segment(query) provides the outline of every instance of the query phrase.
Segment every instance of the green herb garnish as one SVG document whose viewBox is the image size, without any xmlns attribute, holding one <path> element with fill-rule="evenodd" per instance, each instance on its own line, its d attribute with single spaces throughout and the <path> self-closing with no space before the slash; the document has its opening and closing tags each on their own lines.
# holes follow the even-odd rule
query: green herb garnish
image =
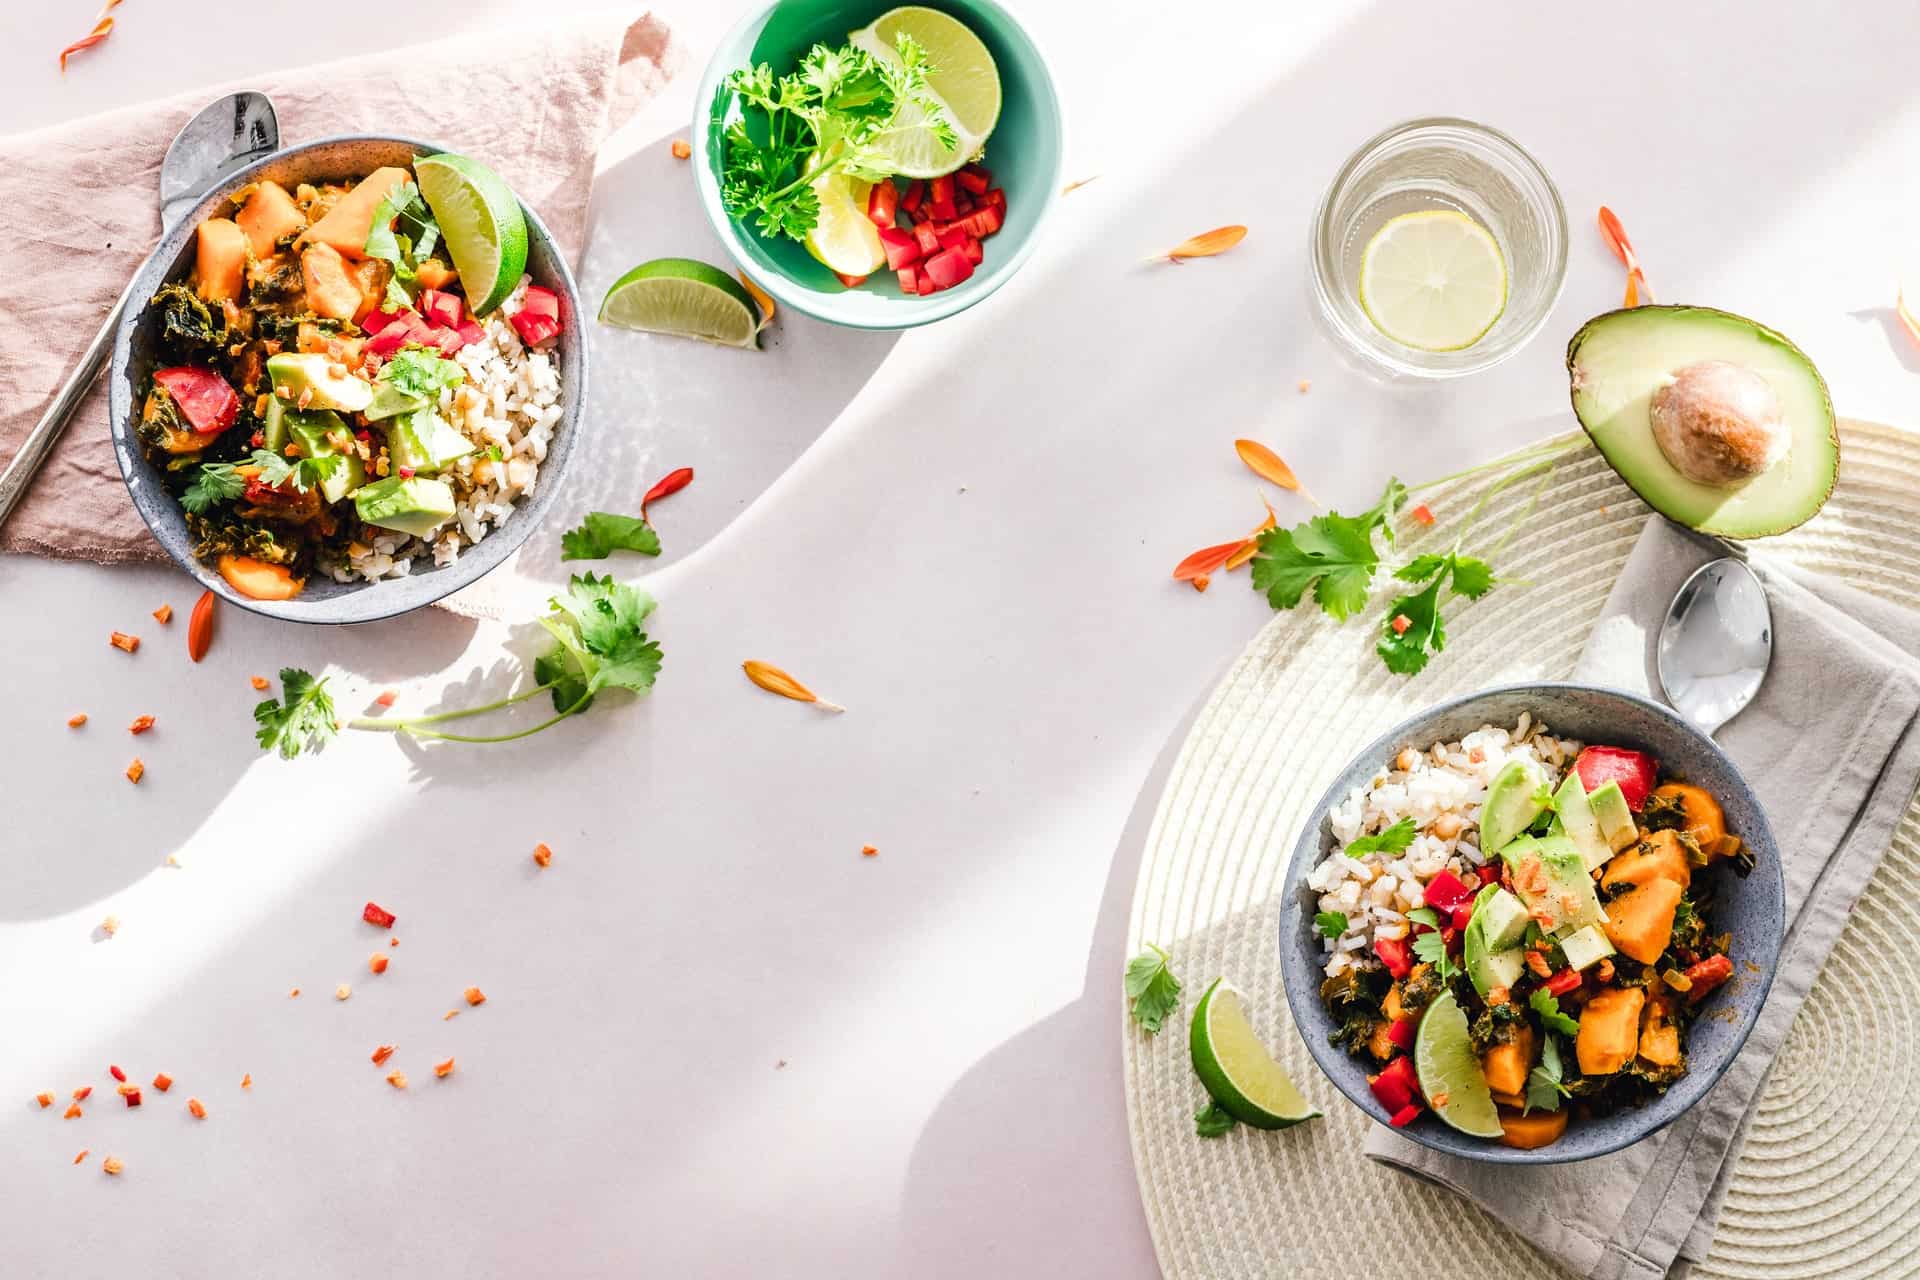
<svg viewBox="0 0 1920 1280">
<path fill-rule="evenodd" d="M 616 550 L 628 550 L 651 556 L 660 555 L 661 545 L 656 531 L 642 518 L 598 511 L 585 515 L 580 527 L 562 533 L 562 560 L 603 560 Z"/>
<path fill-rule="evenodd" d="M 1223 1136 L 1238 1125 L 1238 1120 L 1214 1102 L 1210 1101 L 1195 1113 L 1196 1133 L 1203 1138 L 1215 1138 Z"/>
<path fill-rule="evenodd" d="M 1562 1082 L 1563 1066 L 1556 1036 L 1549 1032 L 1543 1039 L 1541 1063 L 1530 1072 L 1525 1089 L 1523 1115 L 1534 1109 L 1558 1110 L 1563 1097 L 1572 1095 Z"/>
<path fill-rule="evenodd" d="M 1349 916 L 1337 911 L 1322 911 L 1315 915 L 1315 925 L 1320 934 L 1327 939 L 1337 939 L 1345 932 L 1349 924 Z"/>
<path fill-rule="evenodd" d="M 1376 852 L 1401 853 L 1409 847 L 1416 833 L 1416 825 L 1412 817 L 1406 817 L 1375 834 L 1358 837 L 1345 847 L 1344 852 L 1349 856 L 1357 858 Z"/>
<path fill-rule="evenodd" d="M 1130 960 L 1125 970 L 1124 987 L 1130 1002 L 1130 1016 L 1148 1033 L 1158 1033 L 1167 1017 L 1177 1006 L 1181 984 L 1171 971 L 1169 954 L 1155 944 L 1147 943 L 1148 949 Z"/>
<path fill-rule="evenodd" d="M 1529 998 L 1529 1004 L 1545 1029 L 1571 1036 L 1578 1034 L 1579 1022 L 1561 1011 L 1557 997 L 1543 987 L 1534 991 Z"/>
<path fill-rule="evenodd" d="M 288 668 L 280 670 L 283 700 L 267 699 L 255 706 L 256 738 L 263 750 L 277 750 L 282 759 L 293 759 L 304 751 L 319 752 L 337 733 L 338 725 L 334 718 L 334 707 L 324 677 L 317 679 L 302 669 Z"/>
<path fill-rule="evenodd" d="M 394 270 L 387 286 L 385 304 L 395 310 L 410 307 L 417 292 L 417 265 L 432 253 L 441 233 L 433 214 L 413 180 L 409 178 L 398 185 L 376 205 L 364 249 L 366 256 L 388 262 Z"/>
</svg>

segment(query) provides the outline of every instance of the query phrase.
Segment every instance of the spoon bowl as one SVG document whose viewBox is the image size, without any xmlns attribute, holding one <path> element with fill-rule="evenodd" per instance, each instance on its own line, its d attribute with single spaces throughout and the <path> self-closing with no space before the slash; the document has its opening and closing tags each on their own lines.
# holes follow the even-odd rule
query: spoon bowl
<svg viewBox="0 0 1920 1280">
<path fill-rule="evenodd" d="M 1701 566 L 1683 583 L 1669 607 L 1657 641 L 1657 673 L 1667 702 L 1692 724 L 1710 736 L 1751 703 L 1768 671 L 1772 649 L 1771 613 L 1764 588 L 1749 566 L 1740 560 L 1726 556 Z"/>
</svg>

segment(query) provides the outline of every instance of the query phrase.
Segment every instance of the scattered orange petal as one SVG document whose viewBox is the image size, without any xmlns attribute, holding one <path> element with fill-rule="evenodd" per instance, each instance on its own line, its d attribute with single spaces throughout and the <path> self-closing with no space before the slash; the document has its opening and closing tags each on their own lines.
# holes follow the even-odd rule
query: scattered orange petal
<svg viewBox="0 0 1920 1280">
<path fill-rule="evenodd" d="M 136 735 L 141 734 L 152 728 L 156 719 L 151 715 L 142 715 L 134 719 L 129 726 L 129 733 Z"/>
<path fill-rule="evenodd" d="M 452 1020 L 460 1015 L 460 1010 L 456 1009 L 452 1009 L 443 1014 L 443 1021 Z"/>
<path fill-rule="evenodd" d="M 1146 261 L 1155 262 L 1163 259 L 1176 262 L 1192 258 L 1209 257 L 1223 253 L 1237 245 L 1247 234 L 1247 227 L 1240 225 L 1227 225 L 1199 234 L 1162 253 L 1151 255 Z"/>
<path fill-rule="evenodd" d="M 375 953 L 370 956 L 369 963 L 369 968 L 372 973 L 377 974 L 384 973 L 388 966 L 389 960 L 387 953 Z"/>
<path fill-rule="evenodd" d="M 384 1044 L 377 1047 L 371 1056 L 371 1062 L 377 1066 L 385 1064 L 395 1051 L 396 1046 Z"/>
<path fill-rule="evenodd" d="M 68 727 L 73 728 L 78 728 L 86 724 L 88 720 L 88 716 L 84 713 L 77 713 L 69 718 L 67 722 Z"/>
<path fill-rule="evenodd" d="M 756 660 L 748 660 L 742 664 L 743 670 L 751 682 L 765 690 L 793 700 L 814 704 L 822 709 L 838 713 L 845 711 L 844 707 L 821 698 L 782 669 Z"/>
<path fill-rule="evenodd" d="M 772 297 L 754 281 L 743 273 L 736 273 L 736 277 L 760 308 L 762 318 L 756 330 L 763 329 L 772 322 L 777 312 L 777 307 Z"/>
<path fill-rule="evenodd" d="M 117 1157 L 109 1156 L 103 1160 L 102 1167 L 105 1173 L 112 1176 L 117 1176 L 125 1169 L 123 1164 Z"/>
<path fill-rule="evenodd" d="M 110 15 L 112 10 L 120 4 L 122 0 L 107 0 L 88 34 L 63 48 L 58 54 L 59 68 L 63 74 L 68 60 L 72 55 L 104 41 L 113 31 L 115 23 Z M 108 1172 L 119 1172 L 116 1167 Z"/>
<path fill-rule="evenodd" d="M 408 1082 L 407 1077 L 403 1071 L 395 1070 L 385 1077 L 387 1083 L 397 1089 L 406 1089 Z"/>
<path fill-rule="evenodd" d="M 1096 181 L 1103 175 L 1098 174 L 1070 182 L 1064 185 L 1060 194 L 1064 196 L 1089 184 Z"/>
<path fill-rule="evenodd" d="M 389 947 L 396 947 L 399 945 L 399 941 L 397 937 L 390 937 L 389 942 Z"/>
<path fill-rule="evenodd" d="M 1302 378 L 1297 381 L 1297 386 L 1299 393 L 1304 394 L 1309 392 L 1312 384 L 1310 379 Z"/>
<path fill-rule="evenodd" d="M 240 1085 L 244 1089 L 250 1089 L 252 1086 L 252 1081 L 250 1073 L 244 1074 Z"/>
<path fill-rule="evenodd" d="M 73 1165 L 80 1165 L 90 1153 L 90 1149 L 83 1149 L 74 1157 Z"/>
<path fill-rule="evenodd" d="M 206 1119 L 207 1111 L 203 1103 L 198 1098 L 189 1098 L 187 1105 L 188 1112 L 197 1119 Z"/>
<path fill-rule="evenodd" d="M 1599 207 L 1598 219 L 1603 238 L 1616 257 L 1628 271 L 1624 302 L 1624 306 L 1630 308 L 1641 305 L 1644 291 L 1644 302 L 1653 302 L 1653 295 L 1637 255 L 1618 218 L 1609 208 L 1603 205 Z"/>
<path fill-rule="evenodd" d="M 151 614 L 161 625 L 169 624 L 173 613 L 171 604 L 163 604 Z"/>
<path fill-rule="evenodd" d="M 689 159 L 692 153 L 690 145 L 685 139 L 675 138 L 671 144 L 670 151 L 674 159 L 685 160 Z"/>
<path fill-rule="evenodd" d="M 264 677 L 259 675 L 250 676 L 250 684 L 257 691 L 267 691 L 270 687 L 270 681 Z"/>
<path fill-rule="evenodd" d="M 140 784 L 145 772 L 144 762 L 138 757 L 134 757 L 125 771 L 126 776 L 131 783 Z"/>
<path fill-rule="evenodd" d="M 170 852 L 165 859 L 165 865 L 178 869 L 183 865 L 176 854 Z"/>
<path fill-rule="evenodd" d="M 391 708 L 397 700 L 397 691 L 391 690 L 385 690 L 374 699 L 375 703 L 384 708 Z"/>
<path fill-rule="evenodd" d="M 1906 332 L 1916 343 L 1920 343 L 1920 319 L 1909 305 L 1904 295 L 1904 286 L 1897 286 L 1896 291 L 1896 315 Z"/>
<path fill-rule="evenodd" d="M 170 1090 L 173 1080 L 166 1072 L 156 1073 L 151 1085 L 158 1091 L 164 1093 Z"/>
<path fill-rule="evenodd" d="M 1311 502 L 1315 501 L 1300 482 L 1290 466 L 1270 448 L 1259 442 L 1244 438 L 1235 440 L 1235 449 L 1244 464 L 1257 475 L 1283 488 L 1300 494 Z"/>
<path fill-rule="evenodd" d="M 539 866 L 543 868 L 548 867 L 552 860 L 552 851 L 546 843 L 542 842 L 537 844 L 532 854 L 532 860 Z"/>
<path fill-rule="evenodd" d="M 455 1060 L 452 1056 L 442 1062 L 435 1064 L 433 1068 L 436 1077 L 445 1078 L 453 1072 L 455 1064 Z"/>
<path fill-rule="evenodd" d="M 110 634 L 110 645 L 130 654 L 136 651 L 140 643 L 139 637 L 115 631 Z"/>
<path fill-rule="evenodd" d="M 1216 545 L 1192 553 L 1177 565 L 1172 575 L 1176 581 L 1190 581 L 1210 574 L 1222 568 L 1226 563 L 1243 545 L 1243 538 Z"/>
<path fill-rule="evenodd" d="M 465 1000 L 469 1006 L 477 1006 L 483 1004 L 487 998 L 483 992 L 478 987 L 470 986 L 463 993 Z"/>
<path fill-rule="evenodd" d="M 71 1096 L 74 1101 L 83 1101 L 89 1097 L 92 1091 L 91 1085 L 78 1088 L 73 1091 Z"/>
<path fill-rule="evenodd" d="M 43 1091 L 35 1095 L 35 1100 L 43 1110 L 51 1106 L 55 1099 L 52 1093 Z"/>
<path fill-rule="evenodd" d="M 1223 567 L 1226 571 L 1231 571 L 1240 567 L 1248 562 L 1259 552 L 1259 542 L 1257 537 L 1248 537 L 1225 563 Z"/>
<path fill-rule="evenodd" d="M 342 983 L 336 986 L 335 995 L 336 1000 L 343 1001 L 348 999 L 351 995 L 351 985 Z"/>
<path fill-rule="evenodd" d="M 300 996 L 302 990 L 298 987 L 293 987 L 289 993 L 289 998 L 296 998 Z"/>
<path fill-rule="evenodd" d="M 861 855 L 868 857 L 876 857 L 878 852 L 877 847 L 870 845 L 863 845 L 861 849 Z"/>
</svg>

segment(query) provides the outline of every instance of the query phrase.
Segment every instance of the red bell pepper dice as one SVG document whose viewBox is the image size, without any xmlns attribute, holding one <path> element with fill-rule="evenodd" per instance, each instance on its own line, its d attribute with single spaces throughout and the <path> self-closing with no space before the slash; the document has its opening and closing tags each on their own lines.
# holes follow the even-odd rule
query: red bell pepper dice
<svg viewBox="0 0 1920 1280">
<path fill-rule="evenodd" d="M 990 205 L 980 205 L 964 224 L 969 233 L 978 238 L 984 239 L 998 231 L 1003 224 L 1003 218 L 999 210 Z"/>
<path fill-rule="evenodd" d="M 925 181 L 920 179 L 914 179 L 908 185 L 907 189 L 900 197 L 898 207 L 908 213 L 917 213 L 921 206 L 925 191 Z"/>
<path fill-rule="evenodd" d="M 879 230 L 889 269 L 897 271 L 903 268 L 910 267 L 919 262 L 924 255 L 915 236 L 888 225 Z"/>
<path fill-rule="evenodd" d="M 1459 930 L 1464 930 L 1470 922 L 1473 908 L 1471 903 L 1464 903 L 1451 909 L 1449 914 L 1452 927 Z"/>
<path fill-rule="evenodd" d="M 1410 1052 L 1414 1046 L 1417 1028 L 1417 1020 L 1413 1018 L 1401 1018 L 1390 1023 L 1388 1034 L 1389 1040 L 1401 1050 Z"/>
<path fill-rule="evenodd" d="M 367 315 L 361 322 L 361 327 L 366 334 L 371 336 L 380 332 L 400 318 L 400 311 L 391 312 L 376 310 Z"/>
<path fill-rule="evenodd" d="M 946 289 L 964 281 L 972 275 L 973 267 L 962 250 L 950 248 L 926 260 L 922 269 L 928 277 L 932 279 L 937 289 Z"/>
<path fill-rule="evenodd" d="M 1007 203 L 1004 191 L 998 187 L 984 193 L 982 203 L 991 205 L 1003 215 L 1007 209 Z"/>
<path fill-rule="evenodd" d="M 383 358 L 388 357 L 398 352 L 410 339 L 407 326 L 401 323 L 390 323 L 369 339 L 364 349 L 366 354 Z"/>
<path fill-rule="evenodd" d="M 370 900 L 363 909 L 363 920 L 380 928 L 391 928 L 397 919 L 395 915 Z"/>
<path fill-rule="evenodd" d="M 939 252 L 942 246 L 932 223 L 923 221 L 913 226 L 913 235 L 923 255 L 929 255 Z"/>
<path fill-rule="evenodd" d="M 1657 768 L 1654 758 L 1643 752 L 1611 747 L 1598 746 L 1585 748 L 1575 762 L 1574 768 L 1587 792 L 1591 793 L 1610 781 L 1618 782 L 1630 809 L 1639 812 L 1656 784 Z"/>
<path fill-rule="evenodd" d="M 932 179 L 929 186 L 927 199 L 929 216 L 938 221 L 951 221 L 956 215 L 953 178 L 949 175 Z"/>
<path fill-rule="evenodd" d="M 1411 1105 L 1417 1105 L 1420 1095 L 1412 1059 L 1404 1055 L 1396 1058 L 1381 1072 L 1370 1080 L 1370 1088 L 1375 1097 L 1391 1115 Z"/>
<path fill-rule="evenodd" d="M 528 285 L 523 297 L 522 311 L 542 316 L 554 321 L 557 332 L 561 325 L 560 299 L 556 293 L 536 285 Z"/>
<path fill-rule="evenodd" d="M 563 330 L 558 294 L 541 287 L 530 285 L 525 291 L 521 309 L 508 319 L 527 345 L 538 345 L 558 336 Z"/>
<path fill-rule="evenodd" d="M 1411 952 L 1408 943 L 1403 939 L 1376 937 L 1373 943 L 1373 950 L 1394 978 L 1404 978 L 1410 973 L 1412 966 Z"/>
<path fill-rule="evenodd" d="M 899 193 L 892 180 L 888 178 L 876 183 L 870 191 L 867 215 L 876 226 L 884 230 L 894 228 L 899 201 Z"/>
<path fill-rule="evenodd" d="M 969 235 L 962 248 L 962 249 L 970 264 L 978 266 L 983 262 L 983 247 L 979 239 Z"/>
<path fill-rule="evenodd" d="M 422 291 L 418 300 L 420 311 L 430 324 L 456 330 L 463 319 L 463 310 L 460 298 L 456 295 L 438 290 L 428 289 Z"/>
<path fill-rule="evenodd" d="M 1696 1003 L 1732 976 L 1732 963 L 1726 955 L 1716 955 L 1696 963 L 1684 971 L 1685 975 L 1692 984 L 1687 994 L 1689 1003 Z"/>
<path fill-rule="evenodd" d="M 956 191 L 954 204 L 956 216 L 963 218 L 971 215 L 975 207 L 972 199 L 963 191 Z"/>
<path fill-rule="evenodd" d="M 911 266 L 907 266 L 897 269 L 896 274 L 902 293 L 908 295 L 917 295 L 917 271 Z"/>
<path fill-rule="evenodd" d="M 153 373 L 154 383 L 166 391 L 178 407 L 181 414 L 193 431 L 203 434 L 219 433 L 232 426 L 237 417 L 239 406 L 238 396 L 224 378 L 210 370 L 191 366 L 162 368 Z"/>
<path fill-rule="evenodd" d="M 972 195 L 978 195 L 987 191 L 991 185 L 991 173 L 978 164 L 968 164 L 953 176 L 961 188 Z"/>
<path fill-rule="evenodd" d="M 1457 906 L 1470 900 L 1475 891 L 1464 883 L 1448 869 L 1443 868 L 1426 883 L 1424 890 L 1425 902 L 1442 912 L 1450 912 Z"/>
<path fill-rule="evenodd" d="M 961 225 L 952 225 L 940 229 L 937 233 L 937 238 L 942 248 L 947 249 L 959 249 L 963 247 L 970 234 Z"/>
<path fill-rule="evenodd" d="M 927 296 L 936 291 L 936 287 L 931 278 L 923 270 L 918 275 L 916 281 L 916 296 Z"/>
<path fill-rule="evenodd" d="M 1476 874 L 1482 887 L 1486 885 L 1498 882 L 1500 878 L 1500 870 L 1496 865 L 1489 863 L 1479 867 Z"/>
<path fill-rule="evenodd" d="M 484 337 L 484 332 L 479 324 L 469 318 L 463 320 L 455 331 L 463 345 L 471 345 L 481 342 Z"/>
<path fill-rule="evenodd" d="M 1390 1125 L 1396 1128 L 1405 1127 L 1417 1119 L 1423 1109 L 1417 1104 L 1409 1104 L 1393 1114 L 1390 1120 Z"/>
<path fill-rule="evenodd" d="M 1549 978 L 1544 985 L 1544 989 L 1550 994 L 1557 998 L 1579 987 L 1582 982 L 1581 974 L 1569 967 L 1561 970 Z"/>
<path fill-rule="evenodd" d="M 1441 934 L 1445 949 L 1450 953 L 1460 950 L 1464 933 L 1464 929 L 1460 926 L 1450 925 L 1442 929 Z"/>
<path fill-rule="evenodd" d="M 426 343 L 436 349 L 442 356 L 450 358 L 454 355 L 466 344 L 456 330 L 440 326 L 434 326 L 429 329 Z M 528 343 L 531 345 L 543 339 L 534 339 Z"/>
</svg>

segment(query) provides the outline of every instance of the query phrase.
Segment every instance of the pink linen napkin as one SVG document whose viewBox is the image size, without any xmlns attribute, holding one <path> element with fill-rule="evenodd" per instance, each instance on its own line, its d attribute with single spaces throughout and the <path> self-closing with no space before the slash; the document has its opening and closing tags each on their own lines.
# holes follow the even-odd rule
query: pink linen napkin
<svg viewBox="0 0 1920 1280">
<path fill-rule="evenodd" d="M 598 143 L 665 84 L 678 54 L 665 23 L 627 11 L 603 12 L 560 24 L 486 31 L 193 91 L 167 100 L 0 140 L 0 208 L 9 209 L 14 246 L 10 268 L 0 279 L 0 467 L 11 458 L 95 332 L 102 317 L 159 237 L 158 174 L 165 149 L 181 125 L 209 100 L 236 88 L 262 89 L 274 100 L 283 146 L 343 133 L 387 132 L 441 143 L 492 165 L 543 218 L 570 259 L 579 259 Z M 110 444 L 104 375 L 81 407 L 24 500 L 0 532 L 0 550 L 106 563 L 165 560 L 127 496 Z"/>
</svg>

